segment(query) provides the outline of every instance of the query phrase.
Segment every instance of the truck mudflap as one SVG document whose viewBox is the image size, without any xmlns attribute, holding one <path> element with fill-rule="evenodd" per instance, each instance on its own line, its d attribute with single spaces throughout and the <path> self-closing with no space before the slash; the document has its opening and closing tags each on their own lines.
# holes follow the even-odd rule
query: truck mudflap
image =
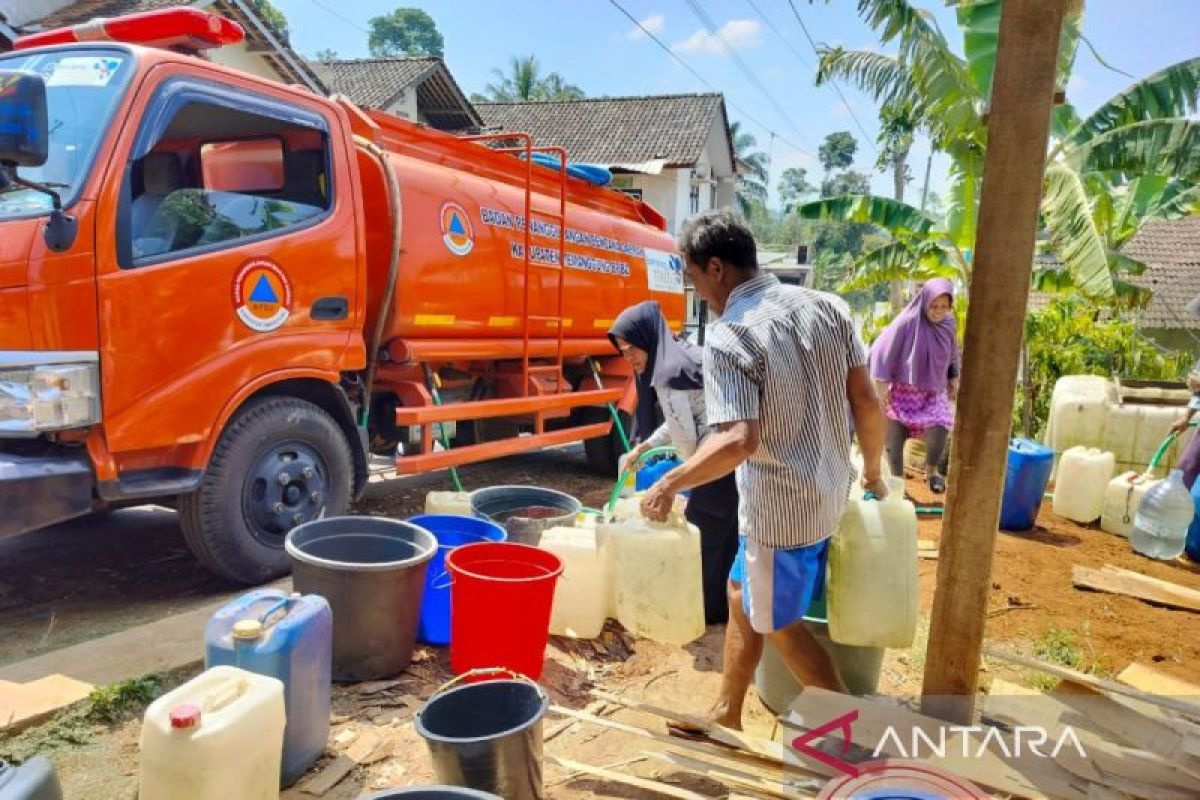
<svg viewBox="0 0 1200 800">
<path fill-rule="evenodd" d="M 94 479 L 89 462 L 85 456 L 22 456 L 0 452 L 0 538 L 40 529 L 90 512 L 93 507 L 93 493 Z"/>
</svg>

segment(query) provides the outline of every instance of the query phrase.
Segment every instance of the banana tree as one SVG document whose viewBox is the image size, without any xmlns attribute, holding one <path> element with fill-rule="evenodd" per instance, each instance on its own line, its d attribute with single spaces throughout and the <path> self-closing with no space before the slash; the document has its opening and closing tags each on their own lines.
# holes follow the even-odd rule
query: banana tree
<svg viewBox="0 0 1200 800">
<path fill-rule="evenodd" d="M 1138 82 L 1082 120 L 1068 103 L 1057 107 L 1053 122 L 1054 147 L 1048 157 L 1042 205 L 1043 243 L 1063 267 L 1039 270 L 1034 283 L 1043 290 L 1073 288 L 1094 299 L 1144 303 L 1147 296 L 1124 280 L 1145 267 L 1118 252 L 1145 219 L 1183 216 L 1200 208 L 1200 135 L 1187 115 L 1195 111 L 1200 94 L 1200 59 L 1189 59 Z M 965 59 L 954 54 L 930 15 L 905 0 L 859 0 L 859 12 L 886 43 L 898 46 L 896 56 L 835 48 L 823 50 L 817 80 L 842 79 L 855 84 L 886 106 L 901 104 L 919 116 L 935 147 L 951 156 L 951 205 L 944 224 L 933 223 L 921 230 L 890 225 L 889 220 L 922 213 L 908 205 L 901 211 L 878 197 L 834 198 L 798 206 L 797 212 L 809 219 L 870 221 L 891 233 L 892 241 L 859 259 L 846 287 L 858 289 L 895 279 L 919 280 L 936 275 L 956 277 L 969 285 L 986 135 L 984 114 L 990 95 L 1002 0 L 972 0 L 958 4 L 957 17 L 963 34 Z M 1066 16 L 1060 49 L 1058 87 L 1066 84 L 1080 38 L 1082 2 L 1077 2 Z"/>
</svg>

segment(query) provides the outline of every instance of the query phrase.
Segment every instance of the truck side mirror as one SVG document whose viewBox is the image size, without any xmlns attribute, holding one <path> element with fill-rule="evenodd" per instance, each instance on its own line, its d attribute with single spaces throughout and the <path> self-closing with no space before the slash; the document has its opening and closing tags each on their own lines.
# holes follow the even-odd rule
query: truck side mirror
<svg viewBox="0 0 1200 800">
<path fill-rule="evenodd" d="M 0 185 L 16 184 L 45 193 L 53 199 L 53 210 L 44 228 L 43 234 L 48 248 L 55 252 L 62 252 L 70 248 L 77 236 L 78 229 L 77 220 L 63 211 L 60 195 L 48 186 L 21 178 L 16 171 L 19 167 L 38 167 L 44 165 L 48 157 L 48 118 L 45 83 L 41 76 L 29 72 L 0 70 Z"/>
<path fill-rule="evenodd" d="M 48 157 L 48 120 L 45 83 L 40 75 L 19 71 L 0 71 L 0 165 L 7 167 L 37 167 L 43 165 Z"/>
</svg>

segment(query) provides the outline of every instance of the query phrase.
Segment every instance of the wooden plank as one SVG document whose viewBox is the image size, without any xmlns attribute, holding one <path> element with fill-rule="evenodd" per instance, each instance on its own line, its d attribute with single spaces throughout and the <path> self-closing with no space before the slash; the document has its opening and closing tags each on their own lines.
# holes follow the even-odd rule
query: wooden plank
<svg viewBox="0 0 1200 800">
<path fill-rule="evenodd" d="M 1072 582 L 1075 587 L 1135 598 L 1153 604 L 1200 613 L 1200 591 L 1152 578 L 1138 573 L 1107 566 L 1100 570 L 1080 565 L 1072 565 Z"/>
<path fill-rule="evenodd" d="M 1086 674 L 1070 668 L 1052 664 L 1028 657 L 991 647 L 984 650 L 986 656 L 1032 669 L 1104 692 L 1121 695 L 1163 707 L 1194 717 L 1200 717 L 1200 705 L 1167 696 L 1151 694 L 1114 681 Z"/>
<path fill-rule="evenodd" d="M 231 593 L 213 602 L 189 611 L 48 653 L 0 668 L 0 679 L 19 682 L 32 681 L 51 674 L 59 673 L 73 679 L 98 686 L 134 679 L 150 673 L 173 670 L 198 664 L 203 661 L 205 648 L 204 629 L 213 613 L 238 593 Z M 287 578 L 266 585 L 291 592 L 291 579 Z"/>
<path fill-rule="evenodd" d="M 40 721 L 61 709 L 87 698 L 94 689 L 92 685 L 59 674 L 55 674 L 24 684 L 0 680 L 0 731 L 11 733 Z"/>
<path fill-rule="evenodd" d="M 660 734 L 644 728 L 559 706 L 551 706 L 550 711 L 558 715 L 576 719 L 591 724 L 646 739 L 663 746 L 700 754 L 710 758 L 744 767 L 750 767 L 763 772 L 765 778 L 775 777 L 781 780 L 797 776 L 827 778 L 840 774 L 824 765 L 798 764 L 795 760 L 781 761 L 714 744 Z"/>
<path fill-rule="evenodd" d="M 656 781 L 585 764 L 569 760 L 556 756 L 546 757 L 563 767 L 579 773 L 587 774 L 604 780 L 616 782 L 656 794 L 681 800 L 710 800 L 707 796 L 678 787 Z"/>
<path fill-rule="evenodd" d="M 1181 697 L 1200 696 L 1200 685 L 1194 684 L 1180 678 L 1167 674 L 1148 665 L 1135 662 L 1126 667 L 1117 677 L 1118 681 L 1151 694 Z"/>
<path fill-rule="evenodd" d="M 1187 797 L 1200 795 L 1200 775 L 1195 772 L 1200 763 L 1182 752 L 1182 736 L 1166 727 L 1158 725 L 1115 703 L 1108 697 L 1084 687 L 1068 685 L 1069 690 L 1046 695 L 1000 680 L 994 680 L 985 703 L 985 711 L 989 716 L 1015 726 L 1035 726 L 1048 731 L 1051 742 L 1058 742 L 1067 727 L 1071 728 L 1087 755 L 1086 769 L 1078 769 L 1079 758 L 1058 758 L 1060 765 L 1078 775 L 1111 787 L 1121 778 L 1126 793 L 1145 796 L 1149 787 L 1161 787 L 1161 792 L 1148 791 L 1150 798 L 1171 793 Z M 1144 735 L 1154 741 L 1139 741 Z"/>
<path fill-rule="evenodd" d="M 965 340 L 962 379 L 943 528 L 924 677 L 922 709 L 925 713 L 968 724 L 973 716 L 1009 440 L 1009 425 L 996 423 L 1011 418 L 1026 313 L 1062 21 L 1068 0 L 1005 0 L 1001 16 L 990 111 Z"/>
<path fill-rule="evenodd" d="M 732 787 L 747 789 L 776 798 L 787 800 L 802 800 L 814 798 L 813 789 L 820 789 L 820 782 L 807 782 L 802 785 L 792 781 L 782 783 L 765 780 L 761 775 L 740 770 L 732 769 L 701 759 L 675 753 L 645 751 L 646 755 L 677 767 L 725 784 Z"/>
<path fill-rule="evenodd" d="M 780 762 L 786 762 L 784 747 L 775 741 L 758 739 L 725 727 L 711 724 L 708 720 L 646 703 L 633 700 L 599 690 L 593 690 L 592 695 L 607 702 L 627 708 L 656 716 L 668 721 L 678 721 L 704 730 L 709 739 L 720 744 Z"/>
<path fill-rule="evenodd" d="M 347 756 L 341 755 L 299 786 L 299 790 L 305 793 L 319 797 L 326 794 L 353 771 L 357 764 L 354 760 Z"/>
<path fill-rule="evenodd" d="M 810 730 L 852 712 L 858 712 L 850 730 L 854 743 L 879 756 L 912 758 L 958 775 L 984 788 L 1019 797 L 1052 797 L 1061 800 L 1088 800 L 1086 783 L 1068 773 L 1053 761 L 1035 756 L 1016 757 L 1011 737 L 997 730 L 987 741 L 1003 740 L 1011 757 L 984 745 L 983 735 L 962 729 L 952 730 L 948 723 L 880 702 L 809 687 L 793 701 L 784 723 L 788 731 Z M 944 730 L 948 745 L 941 754 L 932 752 L 933 748 L 923 747 L 917 754 L 896 746 L 897 737 L 904 748 L 911 748 L 914 729 L 922 731 L 934 743 L 940 742 Z"/>
</svg>

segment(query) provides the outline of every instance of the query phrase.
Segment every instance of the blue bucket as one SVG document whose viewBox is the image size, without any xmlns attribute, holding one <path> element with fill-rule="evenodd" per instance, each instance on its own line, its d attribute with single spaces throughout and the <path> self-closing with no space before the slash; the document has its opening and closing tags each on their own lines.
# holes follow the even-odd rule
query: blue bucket
<svg viewBox="0 0 1200 800">
<path fill-rule="evenodd" d="M 409 519 L 410 523 L 420 526 L 433 534 L 438 543 L 437 551 L 430 562 L 427 573 L 417 637 L 422 643 L 440 646 L 449 645 L 451 638 L 450 604 L 451 600 L 450 579 L 445 566 L 445 558 L 449 551 L 459 546 L 480 542 L 504 542 L 507 538 L 507 531 L 496 523 L 478 518 L 458 515 L 419 515 Z"/>
</svg>

